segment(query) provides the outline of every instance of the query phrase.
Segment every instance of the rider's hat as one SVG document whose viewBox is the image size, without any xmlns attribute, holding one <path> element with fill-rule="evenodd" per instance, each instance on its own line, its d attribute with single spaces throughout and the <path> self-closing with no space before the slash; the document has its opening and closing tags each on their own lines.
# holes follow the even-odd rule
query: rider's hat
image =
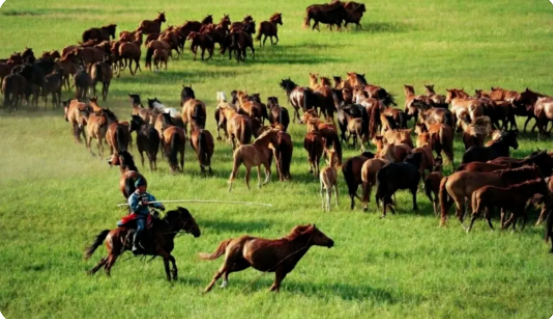
<svg viewBox="0 0 553 319">
<path fill-rule="evenodd" d="M 135 187 L 137 187 L 137 188 L 141 186 L 147 186 L 147 184 L 145 180 L 146 179 L 140 178 L 138 178 L 135 183 Z"/>
</svg>

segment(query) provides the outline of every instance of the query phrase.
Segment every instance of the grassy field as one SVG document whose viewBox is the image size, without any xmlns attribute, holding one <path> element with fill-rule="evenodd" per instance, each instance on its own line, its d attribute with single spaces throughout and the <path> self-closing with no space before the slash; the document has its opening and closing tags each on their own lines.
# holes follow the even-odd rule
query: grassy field
<svg viewBox="0 0 553 319">
<path fill-rule="evenodd" d="M 181 273 L 177 283 L 167 284 L 160 259 L 146 264 L 127 255 L 118 261 L 109 280 L 102 272 L 91 278 L 85 274 L 105 251 L 102 247 L 88 263 L 82 260 L 82 250 L 101 229 L 112 228 L 124 212 L 115 206 L 123 200 L 118 188 L 119 170 L 109 167 L 104 159 L 92 158 L 82 145 L 74 144 L 61 110 L 0 115 L 0 310 L 6 318 L 179 318 L 545 318 L 550 317 L 553 273 L 541 226 L 514 232 L 490 231 L 482 220 L 468 236 L 453 218 L 447 228 L 440 228 L 428 200 L 419 194 L 420 212 L 412 212 L 408 193 L 398 193 L 398 213 L 381 220 L 372 202 L 369 213 L 348 210 L 345 182 L 340 178 L 340 208 L 328 213 L 321 213 L 317 180 L 310 176 L 302 142 L 305 128 L 297 124 L 290 129 L 295 145 L 291 183 L 273 182 L 261 189 L 246 190 L 243 169 L 231 195 L 226 190 L 232 159 L 230 146 L 218 141 L 213 162 L 215 177 L 202 180 L 194 153 L 188 147 L 184 175 L 172 176 L 163 160 L 157 173 L 142 170 L 149 180 L 150 190 L 159 199 L 207 199 L 259 201 L 273 204 L 273 208 L 188 204 L 203 233 L 197 240 L 188 235 L 177 238 L 174 254 Z M 362 31 L 314 32 L 300 28 L 308 1 L 267 2 L 241 0 L 195 2 L 108 0 L 21 1 L 9 0 L 0 8 L 0 57 L 4 57 L 29 45 L 37 53 L 77 42 L 85 28 L 117 22 L 119 31 L 135 29 L 142 19 L 152 19 L 158 11 L 166 11 L 169 25 L 202 18 L 211 13 L 217 21 L 226 12 L 234 22 L 251 13 L 259 23 L 276 11 L 283 12 L 284 26 L 279 29 L 280 44 L 256 50 L 256 59 L 239 65 L 218 55 L 210 62 L 193 62 L 189 51 L 178 61 L 171 61 L 167 72 L 153 73 L 145 71 L 133 78 L 127 73 L 113 82 L 107 105 L 123 120 L 131 117 L 127 92 L 141 93 L 143 98 L 157 97 L 168 106 L 178 106 L 181 84 L 192 84 L 197 96 L 208 104 L 208 128 L 214 133 L 215 92 L 240 89 L 278 96 L 283 105 L 287 99 L 277 83 L 285 76 L 306 85 L 309 71 L 331 76 L 353 71 L 366 74 L 367 80 L 385 87 L 403 104 L 403 84 L 414 84 L 420 93 L 423 84 L 434 83 L 438 92 L 455 86 L 469 91 L 494 85 L 519 90 L 528 87 L 552 95 L 550 60 L 553 47 L 553 8 L 547 0 L 442 1 L 434 0 L 393 1 L 375 0 L 368 2 Z M 213 251 L 221 240 L 245 234 L 273 238 L 284 236 L 294 225 L 314 223 L 337 243 L 333 249 L 313 248 L 285 280 L 280 295 L 266 292 L 274 277 L 269 274 L 246 288 L 260 273 L 250 270 L 231 275 L 229 289 L 216 289 L 204 297 L 200 292 L 223 261 L 207 262 L 197 259 L 197 252 Z M 550 141 L 524 134 L 514 156 L 521 157 L 538 148 L 551 148 Z M 460 161 L 463 143 L 456 141 L 456 163 Z M 358 152 L 350 148 L 345 151 L 346 158 Z M 64 99 L 72 94 L 64 91 Z"/>
</svg>

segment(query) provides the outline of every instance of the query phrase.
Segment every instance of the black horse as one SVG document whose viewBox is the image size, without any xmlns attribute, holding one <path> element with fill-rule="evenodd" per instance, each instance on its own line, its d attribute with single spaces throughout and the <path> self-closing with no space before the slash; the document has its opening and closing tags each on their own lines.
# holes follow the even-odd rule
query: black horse
<svg viewBox="0 0 553 319">
<path fill-rule="evenodd" d="M 416 153 L 408 155 L 404 162 L 396 163 L 391 163 L 385 166 L 377 172 L 376 178 L 377 182 L 376 202 L 378 207 L 381 200 L 383 204 L 383 213 L 382 217 L 386 216 L 387 209 L 388 205 L 394 214 L 392 195 L 398 190 L 405 189 L 409 189 L 412 195 L 413 201 L 413 210 L 417 210 L 416 196 L 420 178 L 419 167 L 422 160 L 422 153 Z"/>
<path fill-rule="evenodd" d="M 145 152 L 149 160 L 150 170 L 153 171 L 157 169 L 157 155 L 159 148 L 160 142 L 160 138 L 159 134 L 153 127 L 146 123 L 144 121 L 141 117 L 137 115 L 133 115 L 131 120 L 130 127 L 130 132 L 137 131 L 136 144 L 141 157 L 142 166 L 144 167 L 144 159 L 143 152 Z"/>
</svg>

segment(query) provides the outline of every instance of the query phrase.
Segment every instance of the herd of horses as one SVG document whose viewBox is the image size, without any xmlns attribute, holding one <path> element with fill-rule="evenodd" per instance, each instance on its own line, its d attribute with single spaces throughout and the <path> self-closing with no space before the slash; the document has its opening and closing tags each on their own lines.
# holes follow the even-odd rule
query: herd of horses
<svg viewBox="0 0 553 319">
<path fill-rule="evenodd" d="M 10 112 L 16 109 L 25 101 L 30 111 L 32 106 L 38 107 L 39 96 L 44 98 L 45 109 L 50 95 L 53 108 L 59 108 L 62 102 L 62 88 L 75 87 L 75 98 L 84 101 L 87 97 L 96 96 L 97 83 L 102 83 L 102 100 L 107 101 L 110 84 L 114 75 L 118 77 L 128 67 L 130 74 L 134 75 L 141 69 L 142 45 L 145 45 L 145 67 L 152 70 L 152 63 L 156 70 L 167 67 L 170 58 L 178 59 L 184 50 L 186 40 L 190 41 L 190 49 L 194 55 L 194 61 L 199 50 L 202 59 L 210 60 L 214 54 L 215 44 L 219 45 L 221 55 L 228 51 L 229 61 L 234 56 L 238 62 L 245 61 L 248 49 L 255 59 L 254 41 L 259 41 L 259 45 L 263 47 L 269 38 L 272 45 L 278 44 L 278 25 L 283 25 L 281 13 L 275 13 L 268 20 L 260 23 L 255 37 L 256 23 L 250 14 L 244 17 L 243 21 L 231 22 L 229 15 L 224 15 L 218 24 L 213 23 L 213 15 L 208 15 L 201 21 L 187 21 L 181 25 L 161 28 L 166 19 L 165 13 L 161 12 L 154 20 L 143 20 L 135 31 L 121 31 L 116 41 L 116 31 L 117 25 L 113 24 L 88 29 L 82 33 L 82 41 L 77 44 L 65 46 L 62 50 L 45 51 L 38 58 L 30 47 L 21 52 L 15 52 L 6 59 L 0 59 L 0 77 L 1 87 L 4 98 L 4 107 Z"/>
</svg>

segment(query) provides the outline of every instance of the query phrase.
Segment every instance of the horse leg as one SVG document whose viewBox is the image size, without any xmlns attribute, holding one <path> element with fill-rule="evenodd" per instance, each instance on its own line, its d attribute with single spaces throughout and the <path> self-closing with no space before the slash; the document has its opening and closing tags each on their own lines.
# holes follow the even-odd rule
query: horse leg
<svg viewBox="0 0 553 319">
<path fill-rule="evenodd" d="M 526 133 L 527 126 L 530 121 L 532 118 L 531 116 L 528 116 L 526 121 L 525 122 L 523 130 L 523 133 Z"/>
<path fill-rule="evenodd" d="M 416 197 L 418 187 L 418 183 L 414 188 L 411 189 L 413 205 L 413 210 L 416 211 L 418 210 L 417 204 Z"/>
<path fill-rule="evenodd" d="M 279 292 L 281 282 L 283 281 L 287 274 L 284 270 L 284 269 L 280 267 L 276 270 L 275 275 L 275 280 L 273 284 L 269 289 L 269 291 L 274 291 Z"/>
<path fill-rule="evenodd" d="M 260 47 L 264 47 L 267 39 L 267 35 L 264 34 L 264 38 L 262 44 L 262 46 L 260 42 Z M 272 44 L 272 40 L 271 38 L 271 42 Z"/>
<path fill-rule="evenodd" d="M 328 185 L 328 187 L 326 189 L 326 205 L 327 211 L 331 212 L 331 201 L 332 189 L 332 185 Z"/>
<path fill-rule="evenodd" d="M 234 272 L 238 272 L 246 269 L 250 267 L 249 263 L 243 259 L 239 259 L 239 260 L 235 262 L 230 266 L 224 274 L 223 281 L 222 285 L 221 283 L 221 288 L 226 288 L 228 285 L 228 277 L 230 273 Z"/>
<path fill-rule="evenodd" d="M 88 272 L 89 275 L 93 275 L 102 267 L 107 263 L 108 259 L 108 257 L 103 257 L 96 266 L 90 270 Z"/>
<path fill-rule="evenodd" d="M 539 226 L 542 223 L 546 216 L 547 211 L 545 206 L 544 206 L 541 211 L 538 219 L 535 225 L 535 226 Z"/>
<path fill-rule="evenodd" d="M 264 185 L 268 184 L 270 181 L 271 174 L 270 167 L 270 162 L 268 163 L 264 163 L 265 171 L 265 180 L 263 184 Z M 276 164 L 278 170 L 279 163 L 278 159 L 275 164 Z M 258 174 L 260 171 L 259 172 L 260 166 L 258 166 Z"/>
<path fill-rule="evenodd" d="M 261 188 L 262 184 L 261 183 L 261 165 L 259 165 L 258 167 L 257 165 L 258 181 L 258 188 Z"/>
<path fill-rule="evenodd" d="M 247 166 L 246 164 L 246 174 L 245 179 L 248 190 L 250 190 L 249 179 L 250 181 L 251 166 Z"/>
<path fill-rule="evenodd" d="M 96 155 L 92 152 L 91 147 L 92 137 L 89 133 L 89 135 L 86 140 L 86 144 L 89 151 L 92 156 L 94 156 Z"/>
<path fill-rule="evenodd" d="M 494 229 L 493 226 L 491 219 L 491 212 L 493 207 L 488 207 L 486 208 L 485 217 L 486 219 L 490 228 L 491 229 L 493 230 Z"/>
<path fill-rule="evenodd" d="M 324 184 L 322 180 L 320 180 L 320 194 L 322 206 L 322 210 L 325 211 L 326 211 L 324 194 L 325 194 L 324 188 Z"/>
<path fill-rule="evenodd" d="M 217 272 L 208 286 L 204 289 L 204 294 L 210 291 L 221 276 L 229 271 L 235 263 L 237 259 L 237 253 L 241 255 L 241 251 L 233 250 L 232 252 L 228 253 L 225 255 L 225 259 L 223 264 Z"/>
<path fill-rule="evenodd" d="M 103 160 L 104 152 L 103 139 L 104 138 L 100 137 L 98 139 L 98 148 L 101 160 L 102 158 Z"/>
<path fill-rule="evenodd" d="M 201 57 L 202 61 L 204 61 L 205 49 L 205 47 L 201 47 L 202 52 L 201 53 Z"/>
<path fill-rule="evenodd" d="M 109 255 L 107 263 L 105 265 L 105 271 L 107 276 L 110 277 L 111 277 L 111 269 L 118 257 L 118 255 L 114 253 Z"/>
</svg>

